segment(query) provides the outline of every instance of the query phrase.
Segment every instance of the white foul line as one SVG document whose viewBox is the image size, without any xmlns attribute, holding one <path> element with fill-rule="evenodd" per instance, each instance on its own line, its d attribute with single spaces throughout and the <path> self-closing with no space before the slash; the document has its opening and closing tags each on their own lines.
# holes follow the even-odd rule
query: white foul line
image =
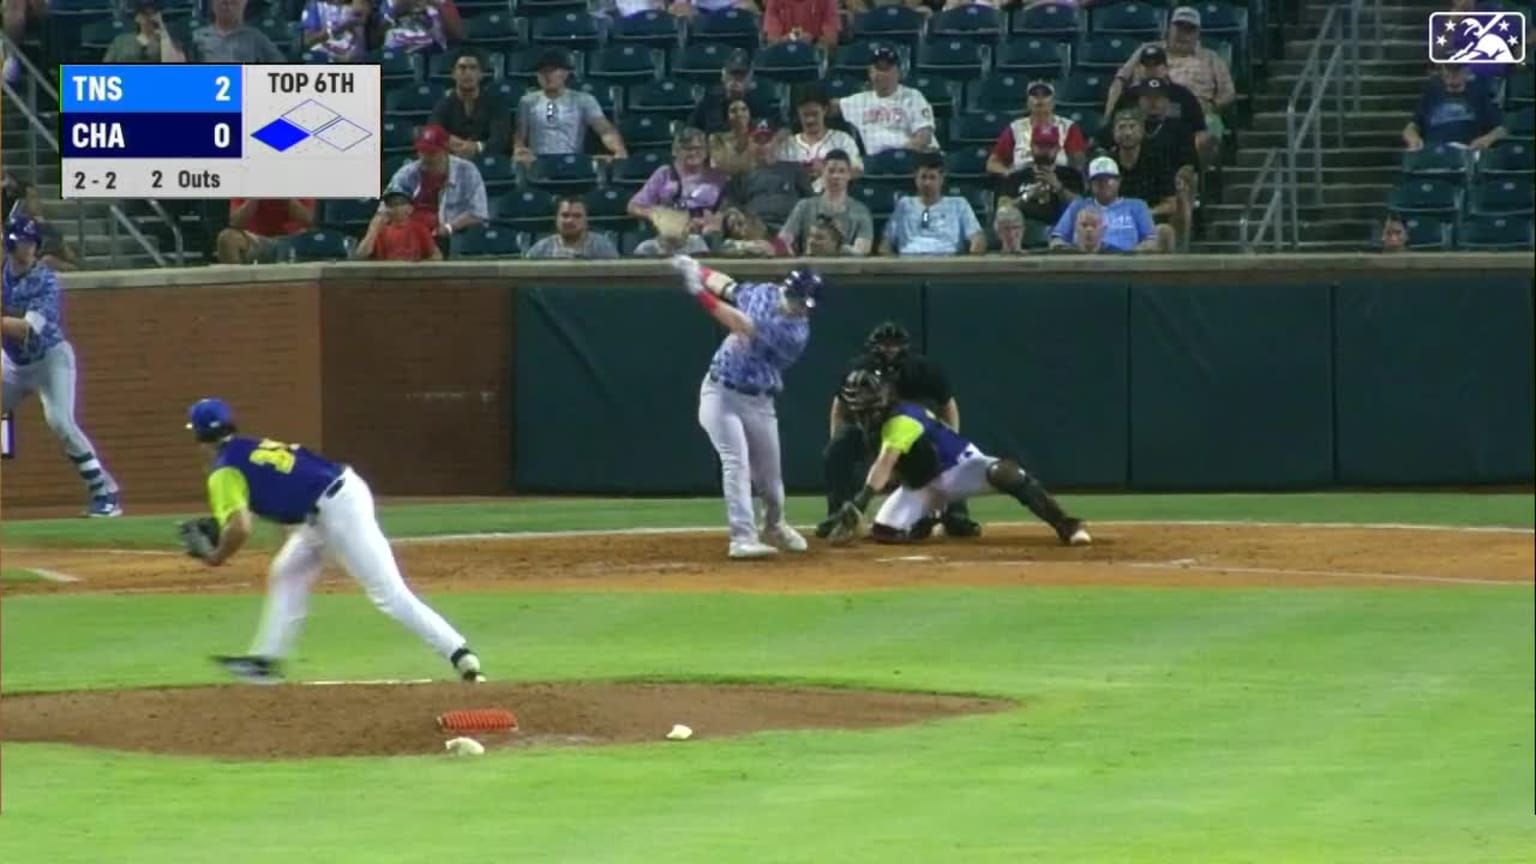
<svg viewBox="0 0 1536 864">
<path fill-rule="evenodd" d="M 1188 559 L 1164 562 L 1121 562 L 1100 560 L 1078 561 L 1034 560 L 1027 559 L 1011 560 L 983 559 L 934 562 L 953 567 L 986 567 L 1001 566 L 1024 567 L 1089 567 L 1097 569 L 1123 567 L 1137 569 L 1165 571 L 1195 571 L 1217 573 L 1293 576 L 1312 576 L 1339 579 L 1353 578 L 1398 581 L 1503 586 L 1532 587 L 1532 583 L 1523 581 L 1397 573 L 1358 571 L 1301 569 L 1194 564 Z M 880 559 L 886 561 L 894 562 L 902 559 Z"/>
<path fill-rule="evenodd" d="M 76 583 L 84 581 L 79 577 L 74 576 L 57 571 L 35 567 L 25 568 L 26 570 L 36 574 L 45 580 L 58 583 Z"/>
</svg>

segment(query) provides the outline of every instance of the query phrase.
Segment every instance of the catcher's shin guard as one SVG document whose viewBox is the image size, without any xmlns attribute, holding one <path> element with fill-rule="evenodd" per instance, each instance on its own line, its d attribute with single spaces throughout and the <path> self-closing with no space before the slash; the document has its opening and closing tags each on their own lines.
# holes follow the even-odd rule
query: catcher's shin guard
<svg viewBox="0 0 1536 864">
<path fill-rule="evenodd" d="M 1002 460 L 992 466 L 988 473 L 988 480 L 998 490 L 1015 498 L 1041 520 L 1051 526 L 1064 540 L 1078 524 L 1076 520 L 1069 517 L 1046 489 L 1034 477 L 1027 474 L 1017 463 L 1010 460 Z"/>
</svg>

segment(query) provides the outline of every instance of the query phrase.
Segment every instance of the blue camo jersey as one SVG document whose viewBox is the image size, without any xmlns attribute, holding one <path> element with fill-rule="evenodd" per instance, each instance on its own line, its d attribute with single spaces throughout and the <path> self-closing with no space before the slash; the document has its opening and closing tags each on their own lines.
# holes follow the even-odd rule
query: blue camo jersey
<svg viewBox="0 0 1536 864">
<path fill-rule="evenodd" d="M 917 404 L 909 402 L 902 402 L 897 404 L 892 413 L 884 422 L 881 429 L 881 447 L 892 449 L 905 456 L 925 437 L 930 441 L 938 457 L 938 471 L 942 472 L 958 464 L 961 456 L 972 443 L 938 419 L 932 412 Z"/>
<path fill-rule="evenodd" d="M 5 317 L 25 318 L 31 326 L 33 333 L 25 342 L 8 338 L 3 339 L 3 351 L 16 365 L 25 365 L 37 361 L 50 349 L 64 341 L 61 316 L 61 288 L 57 275 L 51 268 L 39 263 L 20 273 L 16 272 L 11 259 L 6 259 L 3 269 L 3 313 Z"/>
<path fill-rule="evenodd" d="M 712 358 L 710 369 L 711 374 L 736 387 L 775 392 L 782 390 L 782 372 L 792 366 L 803 353 L 809 338 L 809 322 L 807 317 L 790 315 L 783 309 L 781 287 L 771 283 L 749 283 L 738 286 L 735 306 L 752 320 L 757 330 L 750 338 L 735 334 L 728 335 Z"/>
<path fill-rule="evenodd" d="M 299 446 L 265 439 L 260 440 L 236 436 L 223 443 L 213 463 L 208 482 L 211 512 L 221 525 L 226 524 L 232 515 L 242 509 L 248 509 L 256 515 L 284 524 L 298 524 L 305 520 L 326 488 L 342 474 L 343 467 Z"/>
</svg>

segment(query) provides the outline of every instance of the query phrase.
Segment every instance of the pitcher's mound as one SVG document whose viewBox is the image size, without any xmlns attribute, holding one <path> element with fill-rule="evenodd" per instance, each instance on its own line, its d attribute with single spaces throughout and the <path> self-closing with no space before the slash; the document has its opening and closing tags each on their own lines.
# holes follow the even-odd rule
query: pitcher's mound
<svg viewBox="0 0 1536 864">
<path fill-rule="evenodd" d="M 624 683 L 480 684 L 400 684 L 236 686 L 7 695 L 0 703 L 0 725 L 9 741 L 55 742 L 125 750 L 255 759 L 442 753 L 448 735 L 437 730 L 436 717 L 455 709 L 500 708 L 515 713 L 520 731 L 485 737 L 486 746 L 585 745 L 662 740 L 675 723 L 690 726 L 698 738 L 715 738 L 772 729 L 861 728 L 894 726 L 953 716 L 1006 710 L 1015 704 L 1006 700 L 856 690 Z"/>
</svg>

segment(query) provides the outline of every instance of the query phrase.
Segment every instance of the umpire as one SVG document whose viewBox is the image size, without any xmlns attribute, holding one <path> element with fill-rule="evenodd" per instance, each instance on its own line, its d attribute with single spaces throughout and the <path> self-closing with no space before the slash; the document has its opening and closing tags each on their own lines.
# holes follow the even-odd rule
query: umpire
<svg viewBox="0 0 1536 864">
<path fill-rule="evenodd" d="M 851 369 L 873 371 L 884 379 L 893 381 L 897 398 L 922 404 L 953 429 L 959 430 L 959 411 L 946 376 L 939 366 L 925 357 L 911 352 L 909 333 L 896 322 L 887 321 L 874 328 L 865 340 L 864 353 L 853 361 Z M 816 534 L 825 540 L 834 526 L 833 515 L 863 488 L 870 455 L 877 449 L 879 430 L 866 430 L 856 424 L 843 403 L 839 389 L 832 402 L 830 420 L 830 439 L 823 453 L 828 519 L 817 525 Z M 981 534 L 981 526 L 970 518 L 966 501 L 956 501 L 947 506 L 940 519 L 946 534 L 952 537 L 975 537 Z"/>
</svg>

